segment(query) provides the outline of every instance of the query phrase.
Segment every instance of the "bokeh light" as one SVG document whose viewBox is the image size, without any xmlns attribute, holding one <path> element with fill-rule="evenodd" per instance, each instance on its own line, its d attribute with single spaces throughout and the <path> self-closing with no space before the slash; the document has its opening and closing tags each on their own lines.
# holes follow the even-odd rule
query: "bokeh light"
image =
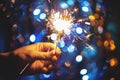
<svg viewBox="0 0 120 80">
<path fill-rule="evenodd" d="M 87 6 L 83 6 L 82 8 L 83 12 L 88 12 L 89 10 L 89 8 Z"/>
<path fill-rule="evenodd" d="M 71 44 L 72 45 L 68 46 L 67 50 L 68 50 L 69 53 L 73 53 L 75 50 L 75 46 Z"/>
<path fill-rule="evenodd" d="M 63 2 L 60 4 L 61 8 L 65 9 L 69 7 L 67 3 L 65 2 Z"/>
<path fill-rule="evenodd" d="M 65 42 L 62 40 L 60 40 L 58 44 L 59 47 L 62 48 L 65 46 Z"/>
<path fill-rule="evenodd" d="M 31 42 L 35 42 L 36 38 L 37 37 L 33 34 L 31 34 L 29 39 L 30 39 Z"/>
<path fill-rule="evenodd" d="M 82 80 L 89 80 L 89 76 L 88 75 L 84 75 L 82 78 Z"/>
<path fill-rule="evenodd" d="M 39 10 L 41 9 L 36 9 L 33 11 L 33 15 L 39 15 L 41 11 Z"/>
<path fill-rule="evenodd" d="M 39 17 L 41 20 L 47 19 L 46 18 L 47 15 L 45 13 L 41 13 Z"/>
<path fill-rule="evenodd" d="M 81 71 L 80 69 L 80 74 L 83 75 L 87 74 L 87 69 L 82 69 Z"/>
<path fill-rule="evenodd" d="M 52 38 L 50 39 L 54 41 L 57 40 L 57 34 L 56 33 L 52 33 L 50 37 Z"/>
<path fill-rule="evenodd" d="M 82 34 L 83 31 L 81 27 L 77 27 L 76 30 L 77 35 L 78 34 Z"/>
<path fill-rule="evenodd" d="M 71 6 L 74 5 L 74 0 L 67 0 L 67 4 Z"/>
<path fill-rule="evenodd" d="M 76 62 L 81 62 L 83 59 L 82 55 L 77 55 L 76 58 Z"/>
<path fill-rule="evenodd" d="M 113 67 L 117 66 L 118 64 L 118 59 L 116 58 L 111 58 L 109 62 L 110 66 Z"/>
</svg>

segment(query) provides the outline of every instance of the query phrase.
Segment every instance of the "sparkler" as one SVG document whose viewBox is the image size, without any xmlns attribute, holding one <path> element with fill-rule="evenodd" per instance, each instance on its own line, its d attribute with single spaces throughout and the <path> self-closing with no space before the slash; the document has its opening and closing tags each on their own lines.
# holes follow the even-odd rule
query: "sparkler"
<svg viewBox="0 0 120 80">
<path fill-rule="evenodd" d="M 71 26 L 72 28 L 74 18 L 72 17 L 71 12 L 68 12 L 68 10 L 64 10 L 63 12 L 57 11 L 59 12 L 54 12 L 56 11 L 52 9 L 50 13 L 50 15 L 47 20 L 48 21 L 46 27 L 49 27 L 54 33 L 55 31 L 57 35 L 57 39 L 54 41 L 55 47 L 54 53 L 55 53 L 58 43 L 60 40 L 64 35 L 64 31 L 67 29 L 71 29 Z"/>
</svg>

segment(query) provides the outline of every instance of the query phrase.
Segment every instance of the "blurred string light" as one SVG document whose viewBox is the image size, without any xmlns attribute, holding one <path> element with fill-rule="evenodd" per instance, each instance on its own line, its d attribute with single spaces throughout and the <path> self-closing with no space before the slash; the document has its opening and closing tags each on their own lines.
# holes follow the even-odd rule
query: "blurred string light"
<svg viewBox="0 0 120 80">
<path fill-rule="evenodd" d="M 57 34 L 55 33 L 53 33 L 49 36 L 52 38 L 50 39 L 54 41 L 57 40 Z"/>
<path fill-rule="evenodd" d="M 89 80 L 89 76 L 88 75 L 84 75 L 83 77 L 82 75 L 82 80 Z"/>
<path fill-rule="evenodd" d="M 75 46 L 71 44 L 72 45 L 69 45 L 67 49 L 69 53 L 73 53 L 75 50 Z"/>
<path fill-rule="evenodd" d="M 60 7 L 64 9 L 67 9 L 69 7 L 67 3 L 65 2 L 61 2 Z"/>
<path fill-rule="evenodd" d="M 83 12 L 88 12 L 89 10 L 89 8 L 87 6 L 83 6 L 82 8 Z"/>
<path fill-rule="evenodd" d="M 31 34 L 29 39 L 30 39 L 31 42 L 35 42 L 36 38 L 37 37 L 33 34 Z"/>
<path fill-rule="evenodd" d="M 42 74 L 39 76 L 41 80 L 48 79 L 53 76 L 53 73 L 49 73 L 51 74 Z"/>
<path fill-rule="evenodd" d="M 65 42 L 62 40 L 60 40 L 58 44 L 59 47 L 61 48 L 65 47 Z"/>
<path fill-rule="evenodd" d="M 76 30 L 77 35 L 78 34 L 82 34 L 83 31 L 81 27 L 77 27 Z"/>
<path fill-rule="evenodd" d="M 90 6 L 90 3 L 86 0 L 84 0 L 81 5 L 84 6 Z"/>
<path fill-rule="evenodd" d="M 83 59 L 82 55 L 77 55 L 76 58 L 76 62 L 81 62 Z"/>
<path fill-rule="evenodd" d="M 41 13 L 39 16 L 40 19 L 42 20 L 46 19 L 47 15 L 45 13 Z"/>
<path fill-rule="evenodd" d="M 67 4 L 71 6 L 74 5 L 75 1 L 74 3 L 74 0 L 67 0 Z"/>
<path fill-rule="evenodd" d="M 41 9 L 36 9 L 33 11 L 33 15 L 39 15 L 41 11 L 39 10 Z"/>
<path fill-rule="evenodd" d="M 87 74 L 87 69 L 82 69 L 81 71 L 80 69 L 80 74 L 83 75 Z"/>
</svg>

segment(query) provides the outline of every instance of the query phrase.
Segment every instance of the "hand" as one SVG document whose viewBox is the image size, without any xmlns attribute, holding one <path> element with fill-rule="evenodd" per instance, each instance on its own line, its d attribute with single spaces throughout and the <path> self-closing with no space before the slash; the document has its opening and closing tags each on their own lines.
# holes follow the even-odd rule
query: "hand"
<svg viewBox="0 0 120 80">
<path fill-rule="evenodd" d="M 44 42 L 39 42 L 41 43 L 33 44 L 19 48 L 13 51 L 13 55 L 17 57 L 17 59 L 18 57 L 21 63 L 20 64 L 22 67 L 23 69 L 29 62 L 29 65 L 26 69 L 22 74 L 23 75 L 31 74 L 42 73 L 48 73 L 52 70 L 54 69 L 55 62 L 58 60 L 61 52 L 59 48 L 57 47 L 52 43 Z"/>
</svg>

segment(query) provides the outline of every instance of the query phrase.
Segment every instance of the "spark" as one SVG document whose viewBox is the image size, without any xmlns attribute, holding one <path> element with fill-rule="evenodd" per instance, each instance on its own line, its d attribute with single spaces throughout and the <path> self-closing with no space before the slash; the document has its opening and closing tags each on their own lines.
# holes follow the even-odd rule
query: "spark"
<svg viewBox="0 0 120 80">
<path fill-rule="evenodd" d="M 88 40 L 89 40 L 89 38 L 94 34 L 89 34 L 84 37 Z"/>
<path fill-rule="evenodd" d="M 87 44 L 86 43 L 87 47 L 88 48 L 91 50 L 95 50 L 94 49 L 91 45 Z"/>
</svg>

